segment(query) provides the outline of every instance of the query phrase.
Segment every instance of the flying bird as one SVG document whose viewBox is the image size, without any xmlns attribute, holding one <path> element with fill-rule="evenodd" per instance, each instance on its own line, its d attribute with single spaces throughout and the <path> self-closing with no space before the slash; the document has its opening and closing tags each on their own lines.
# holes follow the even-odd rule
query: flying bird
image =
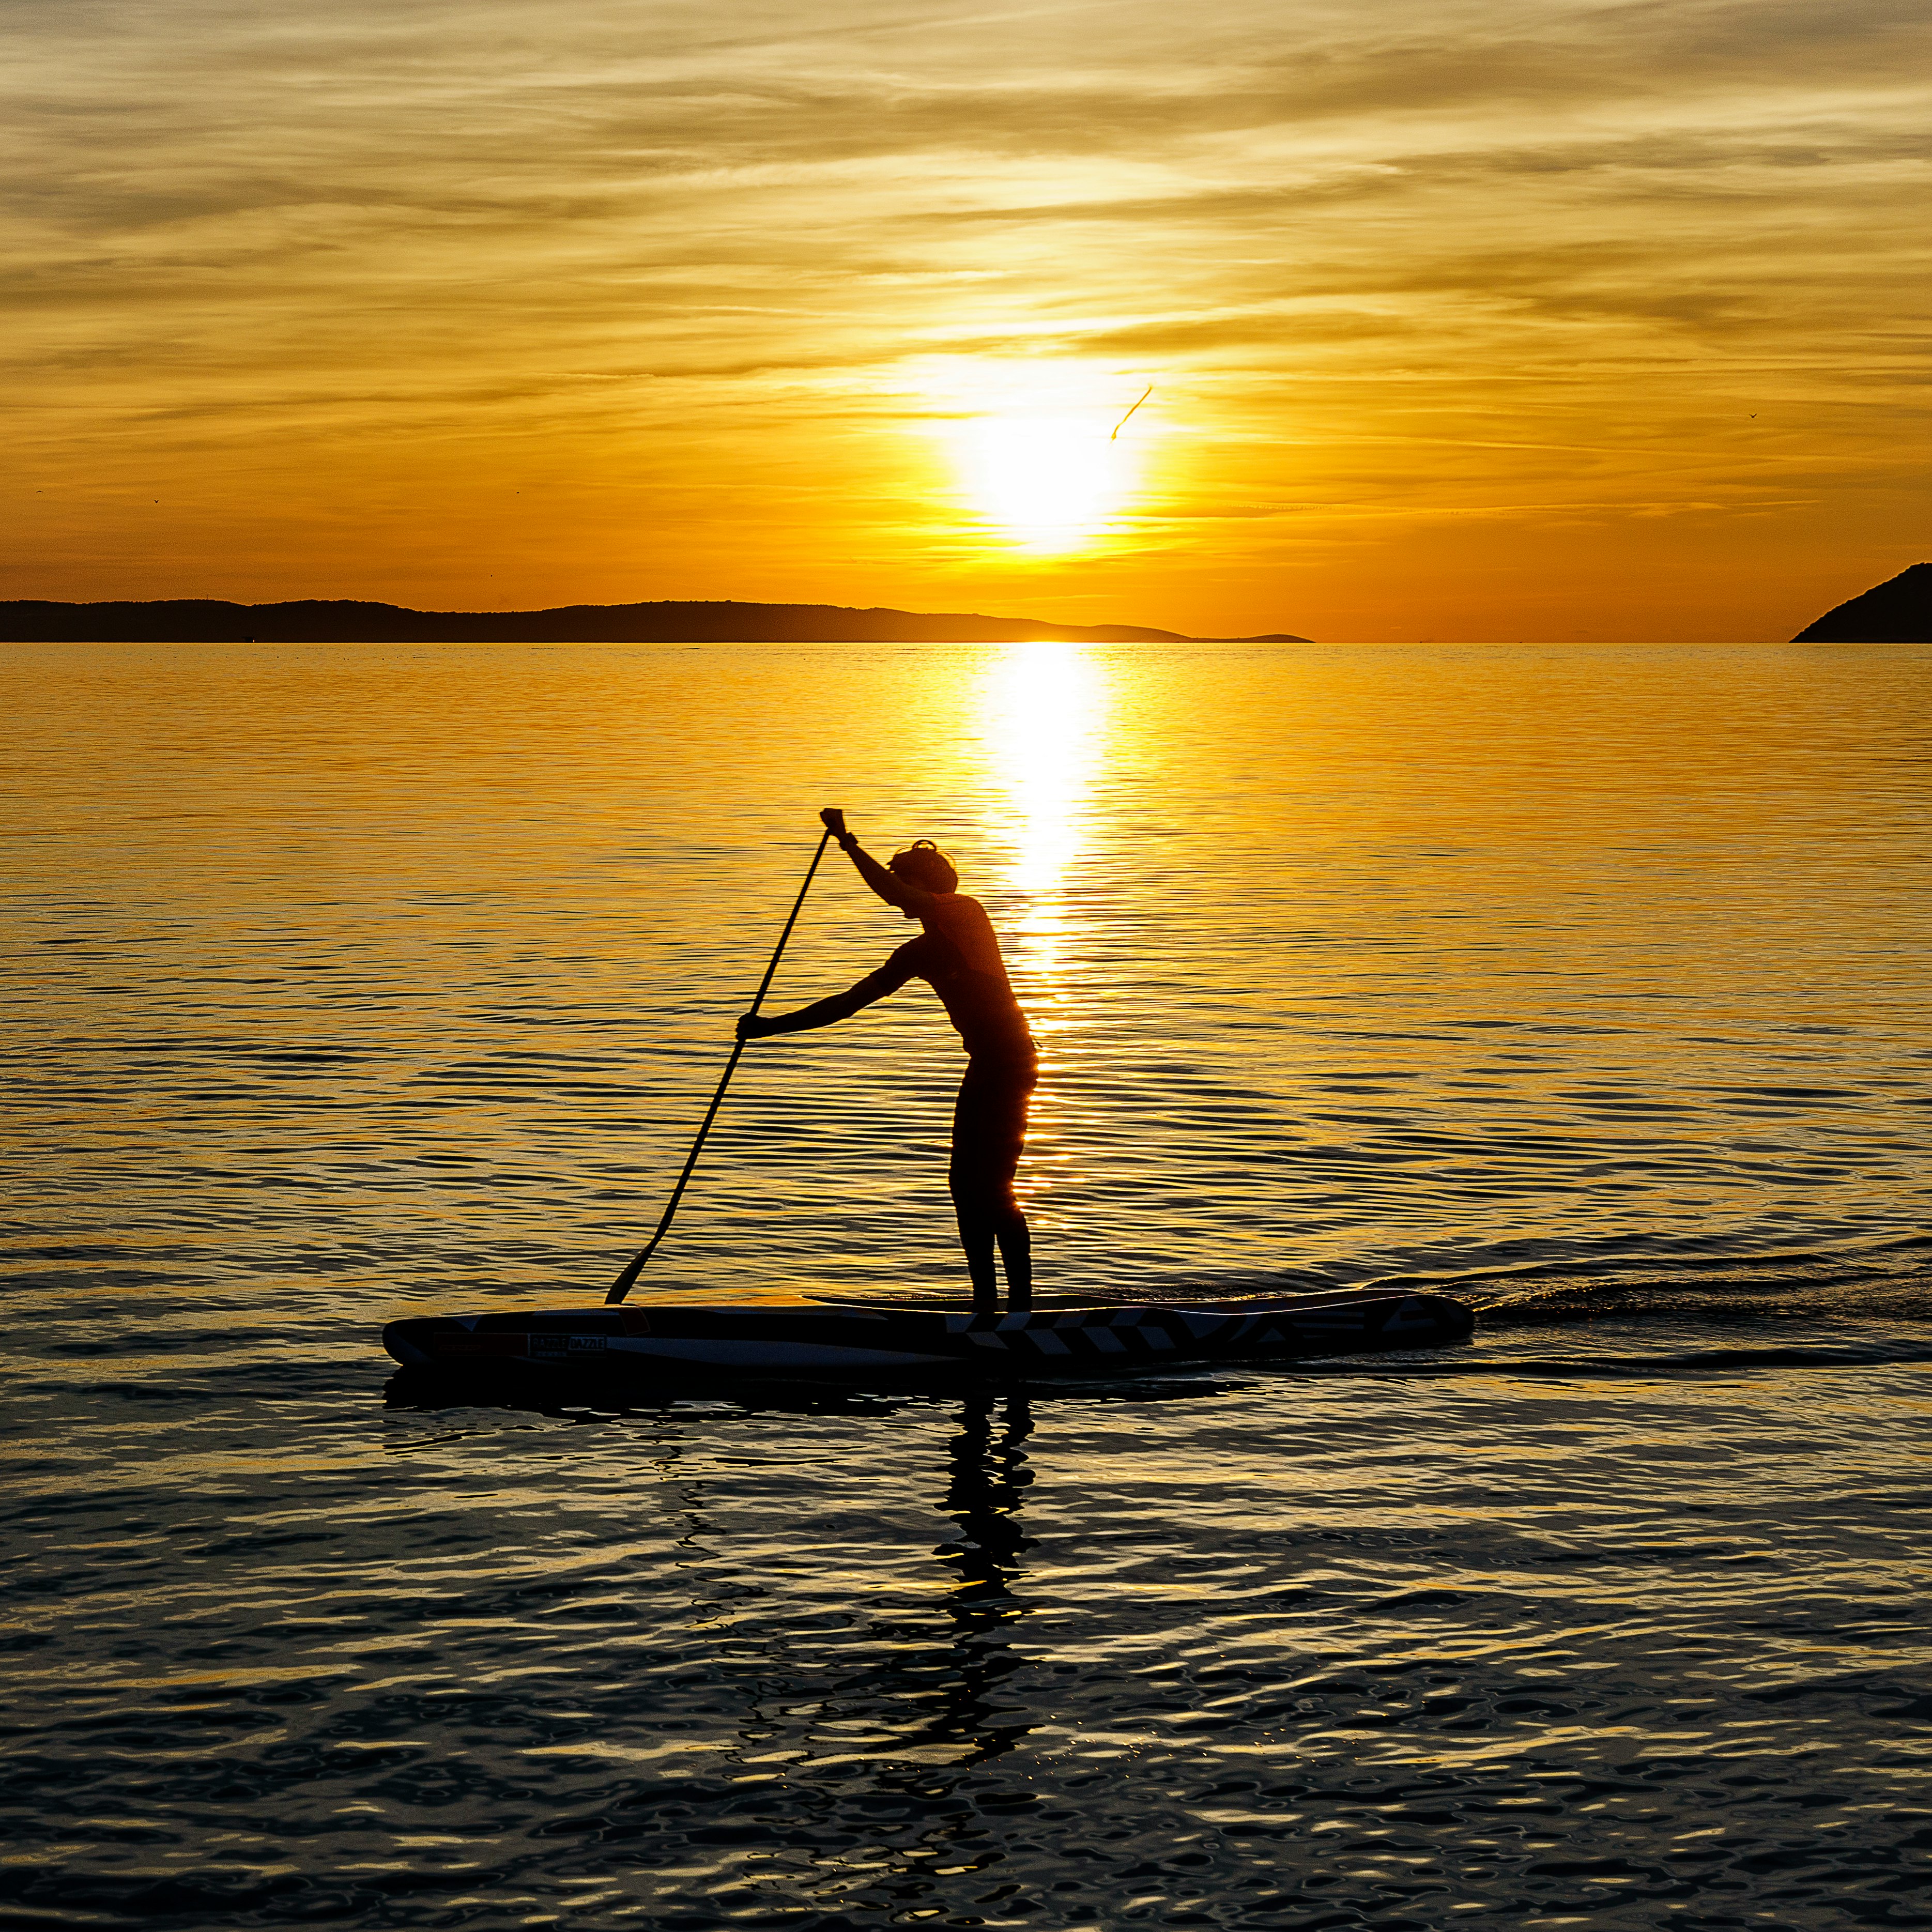
<svg viewBox="0 0 1932 1932">
<path fill-rule="evenodd" d="M 1152 393 L 1152 385 L 1149 385 L 1142 394 L 1124 416 L 1115 426 L 1110 436 L 1110 442 L 1117 440 L 1120 429 Z"/>
</svg>

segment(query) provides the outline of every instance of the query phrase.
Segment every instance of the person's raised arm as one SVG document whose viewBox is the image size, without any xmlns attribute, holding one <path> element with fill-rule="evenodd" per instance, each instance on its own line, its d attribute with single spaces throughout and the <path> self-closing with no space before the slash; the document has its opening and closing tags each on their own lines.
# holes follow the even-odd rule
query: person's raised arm
<svg viewBox="0 0 1932 1932">
<path fill-rule="evenodd" d="M 847 828 L 842 810 L 828 807 L 822 811 L 820 817 L 870 889 L 884 902 L 922 919 L 931 910 L 934 896 L 881 865 L 862 848 L 856 835 Z"/>
</svg>

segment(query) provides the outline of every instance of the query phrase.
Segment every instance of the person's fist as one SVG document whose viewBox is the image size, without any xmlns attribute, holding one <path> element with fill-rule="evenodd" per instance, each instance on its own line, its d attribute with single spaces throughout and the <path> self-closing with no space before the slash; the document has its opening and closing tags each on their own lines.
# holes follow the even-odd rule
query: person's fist
<svg viewBox="0 0 1932 1932">
<path fill-rule="evenodd" d="M 770 1030 L 767 1024 L 756 1014 L 748 1012 L 740 1016 L 736 1024 L 736 1036 L 740 1042 L 766 1036 Z"/>
<path fill-rule="evenodd" d="M 842 809 L 829 807 L 822 809 L 820 814 L 821 822 L 836 838 L 844 838 L 848 831 Z"/>
</svg>

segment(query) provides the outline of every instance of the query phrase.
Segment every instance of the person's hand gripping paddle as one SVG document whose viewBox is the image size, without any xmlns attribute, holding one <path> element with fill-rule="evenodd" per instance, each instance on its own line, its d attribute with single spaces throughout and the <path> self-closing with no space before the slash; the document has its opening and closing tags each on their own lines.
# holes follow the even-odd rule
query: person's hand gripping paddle
<svg viewBox="0 0 1932 1932">
<path fill-rule="evenodd" d="M 620 1304 L 666 1234 L 697 1165 L 704 1144 L 748 1039 L 755 1036 L 747 1032 L 741 1020 L 739 1036 L 659 1222 L 650 1240 L 622 1271 L 606 1294 L 606 1304 Z M 842 811 L 827 807 L 820 814 L 824 830 L 746 1018 L 754 1018 L 768 991 L 828 842 L 846 834 Z"/>
</svg>

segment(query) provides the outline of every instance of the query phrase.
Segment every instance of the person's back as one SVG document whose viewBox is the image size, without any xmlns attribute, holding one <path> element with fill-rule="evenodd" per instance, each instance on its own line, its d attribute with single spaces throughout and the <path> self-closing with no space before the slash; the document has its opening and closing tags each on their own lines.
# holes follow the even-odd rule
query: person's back
<svg viewBox="0 0 1932 1932">
<path fill-rule="evenodd" d="M 898 951 L 908 957 L 914 975 L 928 980 L 970 1055 L 1030 1054 L 1034 1047 L 1025 1019 L 1013 992 L 990 919 L 979 901 L 956 892 L 932 895 L 931 907 L 921 914 L 926 932 Z"/>
</svg>

